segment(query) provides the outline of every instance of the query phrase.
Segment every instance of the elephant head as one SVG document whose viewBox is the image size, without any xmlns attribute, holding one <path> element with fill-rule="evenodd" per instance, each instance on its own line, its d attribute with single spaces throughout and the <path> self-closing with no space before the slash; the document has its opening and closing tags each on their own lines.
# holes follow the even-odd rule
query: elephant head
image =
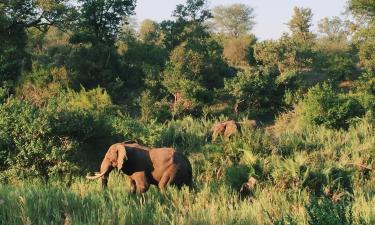
<svg viewBox="0 0 375 225">
<path fill-rule="evenodd" d="M 118 143 L 111 146 L 110 147 L 105 155 L 105 156 L 101 164 L 100 171 L 100 172 L 93 176 L 86 176 L 86 178 L 91 179 L 96 179 L 105 176 L 104 178 L 105 180 L 109 173 L 113 168 L 117 168 L 118 170 L 122 170 L 124 163 L 124 159 L 126 162 L 127 158 L 125 146 L 123 143 Z"/>
</svg>

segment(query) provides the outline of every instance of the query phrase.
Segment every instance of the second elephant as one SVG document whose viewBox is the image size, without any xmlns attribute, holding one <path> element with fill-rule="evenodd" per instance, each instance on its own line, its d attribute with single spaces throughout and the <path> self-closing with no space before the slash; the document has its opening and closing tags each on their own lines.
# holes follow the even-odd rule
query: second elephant
<svg viewBox="0 0 375 225">
<path fill-rule="evenodd" d="M 213 128 L 212 141 L 215 141 L 219 135 L 223 135 L 224 138 L 228 138 L 234 134 L 238 131 L 241 131 L 241 127 L 248 127 L 253 129 L 257 128 L 257 124 L 256 120 L 246 120 L 241 122 L 237 122 L 233 120 L 228 120 L 230 121 L 219 122 L 215 124 L 214 124 Z"/>
</svg>

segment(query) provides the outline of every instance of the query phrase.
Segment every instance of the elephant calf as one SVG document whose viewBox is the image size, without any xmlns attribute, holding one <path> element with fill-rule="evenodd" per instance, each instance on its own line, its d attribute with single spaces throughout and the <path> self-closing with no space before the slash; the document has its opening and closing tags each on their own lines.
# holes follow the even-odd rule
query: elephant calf
<svg viewBox="0 0 375 225">
<path fill-rule="evenodd" d="M 241 127 L 246 127 L 254 129 L 257 128 L 257 122 L 254 120 L 246 120 L 242 122 L 237 122 L 233 120 L 228 120 L 230 121 L 219 122 L 215 124 L 214 124 L 213 128 L 212 141 L 215 141 L 219 135 L 223 135 L 225 137 L 223 138 L 228 138 L 234 134 L 238 131 L 241 130 Z"/>
<path fill-rule="evenodd" d="M 168 185 L 174 185 L 179 188 L 184 185 L 192 186 L 192 169 L 189 160 L 183 155 L 177 152 L 172 148 L 151 148 L 140 145 L 136 143 L 126 143 L 125 142 L 111 145 L 104 158 L 101 164 L 100 172 L 93 176 L 87 176 L 88 179 L 93 179 L 102 178 L 102 187 L 106 189 L 109 175 L 113 168 L 123 171 L 130 179 L 132 193 L 142 194 L 148 190 L 150 184 L 153 184 L 159 187 L 159 189 L 164 189 Z"/>
</svg>

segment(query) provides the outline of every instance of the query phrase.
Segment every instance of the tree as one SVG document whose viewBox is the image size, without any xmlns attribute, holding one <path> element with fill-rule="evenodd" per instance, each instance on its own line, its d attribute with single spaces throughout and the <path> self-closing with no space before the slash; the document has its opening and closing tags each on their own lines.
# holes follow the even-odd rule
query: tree
<svg viewBox="0 0 375 225">
<path fill-rule="evenodd" d="M 304 42 L 312 39 L 315 36 L 310 32 L 312 17 L 313 15 L 311 9 L 307 8 L 303 8 L 295 7 L 294 6 L 292 19 L 288 22 L 289 29 L 290 29 L 292 33 L 292 37 L 296 39 L 297 40 Z"/>
<path fill-rule="evenodd" d="M 172 108 L 173 112 L 178 113 L 188 110 L 199 113 L 202 105 L 212 102 L 212 92 L 215 88 L 219 88 L 223 87 L 223 79 L 227 72 L 227 66 L 222 59 L 222 48 L 217 41 L 211 38 L 204 21 L 209 18 L 210 13 L 205 7 L 205 1 L 197 0 L 188 0 L 185 5 L 178 5 L 174 13 L 176 20 L 168 22 L 168 27 L 164 26 L 166 23 L 162 24 L 165 45 L 169 48 L 173 47 L 168 61 L 163 74 L 163 84 L 166 88 L 174 97 Z"/>
<path fill-rule="evenodd" d="M 14 80 L 20 75 L 22 70 L 30 67 L 30 58 L 26 51 L 25 52 L 27 36 L 25 31 L 21 28 L 18 29 L 11 29 L 6 32 L 0 34 L 0 85 L 5 81 Z"/>
<path fill-rule="evenodd" d="M 16 80 L 21 71 L 30 68 L 30 55 L 26 51 L 26 43 L 28 38 L 26 34 L 26 30 L 32 28 L 36 28 L 45 32 L 51 25 L 59 27 L 61 29 L 65 28 L 67 24 L 73 20 L 75 15 L 73 6 L 69 5 L 67 0 L 46 0 L 42 1 L 28 0 L 13 0 L 11 1 L 1 1 L 0 6 L 0 42 L 2 43 L 0 46 L 0 81 L 11 80 Z"/>
<path fill-rule="evenodd" d="M 238 37 L 242 35 L 249 34 L 255 23 L 254 20 L 254 9 L 244 4 L 233 4 L 229 6 L 218 6 L 213 9 L 213 17 L 212 21 L 214 30 L 218 30 L 220 32 L 232 37 Z"/>
<path fill-rule="evenodd" d="M 229 64 L 229 65 L 234 66 L 248 66 L 254 61 L 253 56 L 253 50 L 252 45 L 254 45 L 257 39 L 253 36 L 247 35 L 243 35 L 243 36 L 236 38 L 231 37 L 225 40 L 224 41 L 224 45 L 223 56 Z"/>
<path fill-rule="evenodd" d="M 226 79 L 225 82 L 225 89 L 230 95 L 234 99 L 235 105 L 234 103 L 235 113 L 237 110 L 242 111 L 258 111 L 264 109 L 275 109 L 280 102 L 281 95 L 277 93 L 277 88 L 275 84 L 275 77 L 268 70 L 256 69 L 250 69 L 238 72 L 234 78 Z"/>
<path fill-rule="evenodd" d="M 254 52 L 255 58 L 258 62 L 267 67 L 273 70 L 277 70 L 281 75 L 291 73 L 289 72 L 297 73 L 310 70 L 312 65 L 313 57 L 313 51 L 310 46 L 305 45 L 288 36 L 283 36 L 277 41 L 265 41 L 257 43 L 254 48 Z"/>
<path fill-rule="evenodd" d="M 160 25 L 161 29 L 161 34 L 163 37 L 163 42 L 167 49 L 171 51 L 177 46 L 186 41 L 193 42 L 201 42 L 199 41 L 205 39 L 210 36 L 204 23 L 208 19 L 212 17 L 211 12 L 206 7 L 206 0 L 187 0 L 185 5 L 177 5 L 173 13 L 174 21 L 172 20 L 163 21 Z"/>
<path fill-rule="evenodd" d="M 180 110 L 191 109 L 197 106 L 204 96 L 207 91 L 203 84 L 204 76 L 203 72 L 205 65 L 205 56 L 200 52 L 189 48 L 186 43 L 180 45 L 174 49 L 171 53 L 170 59 L 163 74 L 163 84 L 174 97 L 173 106 L 173 111 L 175 112 Z"/>
<path fill-rule="evenodd" d="M 375 73 L 375 18 L 368 26 L 360 28 L 356 33 L 353 38 L 353 42 L 354 42 L 358 49 L 358 55 L 360 60 L 360 64 L 362 65 L 364 69 L 371 73 Z"/>
<path fill-rule="evenodd" d="M 371 73 L 375 73 L 375 11 L 375 0 L 349 0 L 349 8 L 354 15 L 358 18 L 360 23 L 356 33 L 354 34 L 353 41 L 357 47 L 359 52 L 358 54 L 360 59 L 360 62 L 364 69 Z"/>
<path fill-rule="evenodd" d="M 187 0 L 185 5 L 181 4 L 177 5 L 175 11 L 174 9 L 173 16 L 178 19 L 176 20 L 187 22 L 196 22 L 201 23 L 212 17 L 211 12 L 206 7 L 206 0 Z"/>
<path fill-rule="evenodd" d="M 347 21 L 343 21 L 340 17 L 334 16 L 336 17 L 328 18 L 324 18 L 318 22 L 318 32 L 322 34 L 323 36 L 329 40 L 334 41 L 346 41 L 349 34 L 350 33 L 348 28 L 349 26 L 349 22 Z"/>
<path fill-rule="evenodd" d="M 78 0 L 81 4 L 79 8 L 80 15 L 79 20 L 75 29 L 76 33 L 71 39 L 73 43 L 85 42 L 89 42 L 95 45 L 100 42 L 105 43 L 114 43 L 123 22 L 127 21 L 123 19 L 134 13 L 135 5 L 135 0 Z"/>
<path fill-rule="evenodd" d="M 356 65 L 358 62 L 356 54 L 350 44 L 348 40 L 350 33 L 349 29 L 351 25 L 348 21 L 344 21 L 338 17 L 333 17 L 331 18 L 325 18 L 321 20 L 318 24 L 318 31 L 322 34 L 317 40 L 316 46 L 319 53 L 319 59 L 320 63 L 319 67 L 323 73 L 327 75 L 332 81 L 339 81 L 343 79 L 350 79 L 355 74 L 356 70 Z"/>
<path fill-rule="evenodd" d="M 375 16 L 375 0 L 350 0 L 349 3 L 349 8 L 354 15 L 361 16 L 365 16 L 370 18 L 374 18 Z"/>
<path fill-rule="evenodd" d="M 160 29 L 158 23 L 154 21 L 147 19 L 143 21 L 142 21 L 140 25 L 139 32 L 138 31 L 139 38 L 142 42 L 147 43 L 154 43 L 158 42 L 159 39 L 160 41 Z"/>
<path fill-rule="evenodd" d="M 62 28 L 67 23 L 73 21 L 75 18 L 75 11 L 73 6 L 69 4 L 69 1 L 65 0 L 46 0 L 42 1 L 28 0 L 13 0 L 11 1 L 3 1 L 0 5 L 0 10 L 2 17 L 0 25 L 0 33 L 8 32 L 11 30 L 22 28 L 36 27 L 40 29 L 46 30 L 51 25 L 57 26 Z"/>
</svg>

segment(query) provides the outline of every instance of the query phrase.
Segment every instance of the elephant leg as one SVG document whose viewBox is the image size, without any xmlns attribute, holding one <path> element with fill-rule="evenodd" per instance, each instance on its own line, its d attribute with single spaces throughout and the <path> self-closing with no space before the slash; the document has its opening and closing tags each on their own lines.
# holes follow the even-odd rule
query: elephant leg
<svg viewBox="0 0 375 225">
<path fill-rule="evenodd" d="M 102 183 L 102 187 L 103 189 L 107 188 L 108 184 L 108 182 L 109 174 L 106 174 L 101 177 Z"/>
<path fill-rule="evenodd" d="M 130 192 L 133 194 L 137 193 L 136 192 L 136 184 L 135 180 L 134 180 L 131 178 L 129 178 L 130 182 Z"/>
<path fill-rule="evenodd" d="M 160 190 L 164 190 L 166 187 L 168 185 L 174 182 L 176 174 L 176 169 L 175 167 L 171 167 L 164 173 L 160 181 L 159 182 L 158 186 Z"/>
<path fill-rule="evenodd" d="M 162 191 L 164 190 L 166 186 L 170 179 L 170 177 L 168 175 L 164 174 L 158 184 L 158 188 Z"/>
<path fill-rule="evenodd" d="M 137 172 L 133 174 L 132 177 L 134 179 L 136 187 L 136 192 L 137 194 L 141 194 L 145 193 L 148 189 L 149 188 L 149 184 L 147 180 L 146 176 L 144 172 Z"/>
</svg>

